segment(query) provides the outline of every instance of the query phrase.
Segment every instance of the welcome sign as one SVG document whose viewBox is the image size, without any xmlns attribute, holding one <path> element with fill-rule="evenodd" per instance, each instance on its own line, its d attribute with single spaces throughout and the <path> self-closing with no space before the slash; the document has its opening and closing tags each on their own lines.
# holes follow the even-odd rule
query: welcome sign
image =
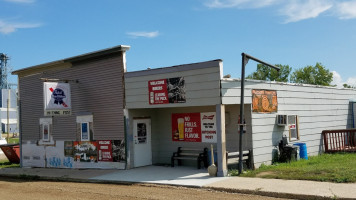
<svg viewBox="0 0 356 200">
<path fill-rule="evenodd" d="M 71 101 L 70 84 L 68 83 L 46 82 L 44 82 L 44 114 L 45 116 L 66 115 L 70 115 L 71 113 Z"/>
</svg>

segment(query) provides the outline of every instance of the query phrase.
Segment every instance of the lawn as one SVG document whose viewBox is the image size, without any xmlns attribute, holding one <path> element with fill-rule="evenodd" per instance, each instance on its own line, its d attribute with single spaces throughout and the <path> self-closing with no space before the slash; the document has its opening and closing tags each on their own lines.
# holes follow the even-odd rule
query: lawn
<svg viewBox="0 0 356 200">
<path fill-rule="evenodd" d="M 240 176 L 247 177 L 252 177 L 271 178 L 282 179 L 305 180 L 309 180 L 330 182 L 345 183 L 356 183 L 356 153 L 338 153 L 336 154 L 325 154 L 318 156 L 313 156 L 309 157 L 309 160 L 301 160 L 289 163 L 278 163 L 269 166 L 263 165 L 258 169 L 253 171 L 248 171 Z M 237 175 L 237 170 L 233 170 L 229 172 L 232 176 Z"/>
<path fill-rule="evenodd" d="M 0 160 L 0 169 L 3 168 L 13 168 L 20 167 L 20 165 L 18 164 L 14 164 L 10 163 L 7 159 L 3 159 L 5 160 Z"/>
</svg>

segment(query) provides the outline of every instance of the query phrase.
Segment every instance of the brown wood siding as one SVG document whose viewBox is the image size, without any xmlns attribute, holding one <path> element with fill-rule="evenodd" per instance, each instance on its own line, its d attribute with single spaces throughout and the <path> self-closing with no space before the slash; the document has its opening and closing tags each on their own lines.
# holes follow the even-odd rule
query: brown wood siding
<svg viewBox="0 0 356 200">
<path fill-rule="evenodd" d="M 43 83 L 39 78 L 50 78 L 61 79 L 78 80 L 78 83 L 70 82 L 71 86 L 72 116 L 59 116 L 53 117 L 53 138 L 56 140 L 76 140 L 76 116 L 82 112 L 89 112 L 93 114 L 94 134 L 94 140 L 117 140 L 124 139 L 124 126 L 123 103 L 124 93 L 123 84 L 123 66 L 122 53 L 103 58 L 79 63 L 74 63 L 72 68 L 56 70 L 48 70 L 38 74 L 24 77 L 20 77 L 19 83 L 20 85 L 20 93 L 22 114 L 21 118 L 22 128 L 22 136 L 24 141 L 29 140 L 39 140 L 39 118 L 44 117 L 43 102 Z"/>
</svg>

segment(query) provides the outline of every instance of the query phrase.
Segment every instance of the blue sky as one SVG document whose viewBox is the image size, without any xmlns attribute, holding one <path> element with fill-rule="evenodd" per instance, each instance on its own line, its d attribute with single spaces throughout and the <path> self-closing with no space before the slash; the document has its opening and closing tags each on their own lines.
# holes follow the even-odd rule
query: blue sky
<svg viewBox="0 0 356 200">
<path fill-rule="evenodd" d="M 335 74 L 334 84 L 346 83 L 356 86 L 356 0 L 178 0 L 95 0 L 0 0 L 0 53 L 4 53 L 11 57 L 10 65 L 14 70 L 123 44 L 132 46 L 127 53 L 128 71 L 132 71 L 190 63 L 219 59 L 224 60 L 224 74 L 231 74 L 233 78 L 241 78 L 241 53 L 244 52 L 272 64 L 287 64 L 294 69 L 316 64 L 318 61 Z M 256 70 L 256 62 L 250 61 L 246 68 L 246 75 Z M 16 82 L 16 77 L 11 77 L 11 82 Z"/>
</svg>

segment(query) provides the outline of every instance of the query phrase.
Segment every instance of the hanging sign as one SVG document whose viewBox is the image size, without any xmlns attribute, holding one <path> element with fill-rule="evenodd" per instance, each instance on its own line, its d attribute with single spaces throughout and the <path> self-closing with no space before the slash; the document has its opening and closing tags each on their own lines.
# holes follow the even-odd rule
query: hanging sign
<svg viewBox="0 0 356 200">
<path fill-rule="evenodd" d="M 45 116 L 66 115 L 70 115 L 71 113 L 71 98 L 70 87 L 69 83 L 44 82 L 44 114 Z"/>
<path fill-rule="evenodd" d="M 216 122 L 216 112 L 208 112 L 206 113 L 182 113 L 172 114 L 172 141 L 196 142 L 216 143 L 217 139 Z"/>
<path fill-rule="evenodd" d="M 158 104 L 181 103 L 185 103 L 186 102 L 185 91 L 185 82 L 183 77 L 177 77 L 175 78 L 152 80 L 148 81 L 149 100 L 149 104 L 151 105 Z"/>
</svg>

